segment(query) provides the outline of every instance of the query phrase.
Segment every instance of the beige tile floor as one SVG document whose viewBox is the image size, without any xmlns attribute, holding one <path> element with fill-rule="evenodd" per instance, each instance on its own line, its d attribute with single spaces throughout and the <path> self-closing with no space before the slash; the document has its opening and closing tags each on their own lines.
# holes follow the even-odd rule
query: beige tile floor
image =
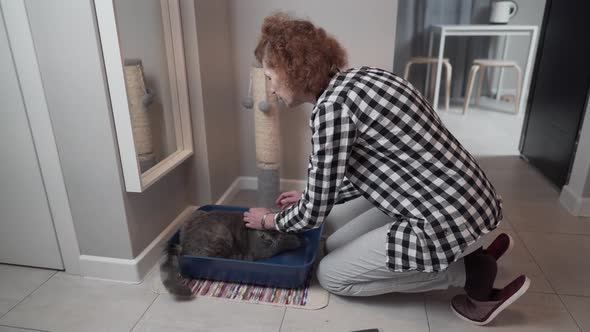
<svg viewBox="0 0 590 332">
<path fill-rule="evenodd" d="M 328 307 L 315 311 L 227 302 L 211 299 L 199 298 L 189 302 L 177 302 L 168 296 L 153 294 L 149 282 L 138 285 L 129 285 L 91 280 L 47 270 L 0 265 L 0 332 L 33 331 L 315 331 L 351 331 L 377 327 L 381 331 L 471 331 L 484 329 L 458 320 L 449 309 L 448 299 L 461 290 L 454 289 L 423 294 L 390 294 L 369 298 L 347 298 L 332 296 Z M 590 331 L 590 261 L 586 258 L 590 250 L 590 219 L 572 217 L 557 205 L 558 191 L 535 170 L 517 157 L 480 157 L 480 163 L 504 198 L 506 221 L 496 232 L 508 232 L 517 240 L 514 250 L 499 261 L 498 286 L 502 286 L 520 273 L 527 273 L 532 280 L 531 288 L 527 294 L 499 316 L 489 328 L 501 331 Z M 228 204 L 249 206 L 255 203 L 255 192 L 243 191 Z"/>
<path fill-rule="evenodd" d="M 508 155 L 518 155 L 518 146 L 524 117 L 523 114 L 513 114 L 512 104 L 498 101 L 484 97 L 478 106 L 472 104 L 465 114 L 461 114 L 463 109 L 462 100 L 452 100 L 449 112 L 445 111 L 443 107 L 439 107 L 438 113 L 443 122 L 447 127 L 459 140 L 468 150 L 477 155 L 495 156 Z"/>
</svg>

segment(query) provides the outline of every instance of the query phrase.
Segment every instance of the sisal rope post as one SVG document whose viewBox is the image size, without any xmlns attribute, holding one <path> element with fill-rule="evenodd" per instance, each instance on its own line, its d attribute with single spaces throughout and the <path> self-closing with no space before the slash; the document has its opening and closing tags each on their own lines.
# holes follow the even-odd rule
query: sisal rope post
<svg viewBox="0 0 590 332">
<path fill-rule="evenodd" d="M 134 65 L 124 65 L 124 71 L 128 97 L 134 143 L 140 164 L 140 168 L 142 172 L 148 169 L 155 164 L 155 156 L 153 152 L 153 145 L 150 121 L 144 102 L 144 97 L 146 93 L 146 88 L 141 65 L 136 64 Z"/>
<path fill-rule="evenodd" d="M 264 73 L 262 68 L 253 67 L 251 71 L 252 89 L 255 131 L 256 156 L 258 173 L 258 189 L 257 202 L 259 206 L 271 208 L 275 206 L 274 202 L 279 194 L 280 139 L 279 132 L 279 111 L 275 103 L 269 102 L 269 92 L 267 88 Z"/>
</svg>

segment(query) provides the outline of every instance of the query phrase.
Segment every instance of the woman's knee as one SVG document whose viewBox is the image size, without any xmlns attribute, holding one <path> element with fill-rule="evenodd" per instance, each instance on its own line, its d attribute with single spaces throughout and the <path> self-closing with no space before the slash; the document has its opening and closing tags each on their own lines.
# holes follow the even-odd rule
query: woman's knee
<svg viewBox="0 0 590 332">
<path fill-rule="evenodd" d="M 316 274 L 318 280 L 321 286 L 328 291 L 333 294 L 347 296 L 347 290 L 351 287 L 346 282 L 337 272 L 338 264 L 333 261 L 328 255 L 320 261 Z"/>
</svg>

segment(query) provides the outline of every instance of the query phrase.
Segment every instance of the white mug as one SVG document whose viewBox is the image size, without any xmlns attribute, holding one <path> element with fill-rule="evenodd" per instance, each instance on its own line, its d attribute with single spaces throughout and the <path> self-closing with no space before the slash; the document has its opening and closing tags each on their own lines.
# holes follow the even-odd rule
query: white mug
<svg viewBox="0 0 590 332">
<path fill-rule="evenodd" d="M 518 9 L 517 4 L 513 1 L 499 1 L 492 3 L 490 17 L 490 23 L 495 24 L 504 24 L 508 23 L 509 19 L 515 15 Z"/>
</svg>

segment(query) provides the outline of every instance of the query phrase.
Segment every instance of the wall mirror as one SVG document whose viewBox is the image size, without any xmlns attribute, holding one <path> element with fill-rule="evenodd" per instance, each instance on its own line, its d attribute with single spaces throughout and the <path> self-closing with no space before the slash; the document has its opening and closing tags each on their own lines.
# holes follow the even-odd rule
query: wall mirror
<svg viewBox="0 0 590 332">
<path fill-rule="evenodd" d="M 192 137 L 180 14 L 179 0 L 94 0 L 99 30 L 104 62 L 126 188 L 127 192 L 142 192 L 193 154 Z"/>
</svg>

